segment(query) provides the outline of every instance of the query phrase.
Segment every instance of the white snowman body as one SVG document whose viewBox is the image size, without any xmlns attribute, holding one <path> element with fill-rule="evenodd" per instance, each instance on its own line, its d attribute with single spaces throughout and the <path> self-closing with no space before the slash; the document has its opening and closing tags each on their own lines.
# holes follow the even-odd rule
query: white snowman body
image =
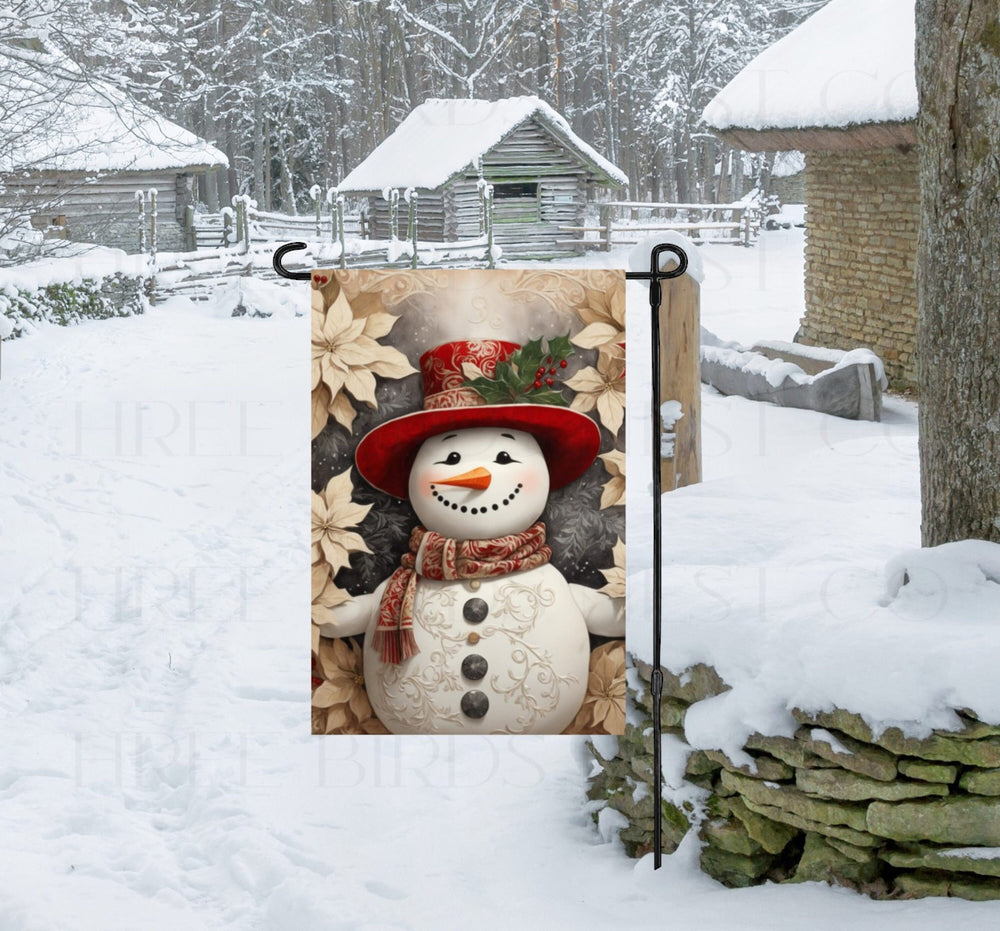
<svg viewBox="0 0 1000 931">
<path fill-rule="evenodd" d="M 398 664 L 384 663 L 367 636 L 364 654 L 364 675 L 369 698 L 376 715 L 392 733 L 560 733 L 573 719 L 585 696 L 590 650 L 586 623 L 563 575 L 550 564 L 493 578 L 452 581 L 419 580 L 416 587 L 413 631 L 419 652 Z"/>
<path fill-rule="evenodd" d="M 490 577 L 444 581 L 419 578 L 421 556 L 419 552 L 412 629 L 418 652 L 399 663 L 384 662 L 373 644 L 384 585 L 338 610 L 341 620 L 323 633 L 342 637 L 365 631 L 364 675 L 368 697 L 378 717 L 392 733 L 560 733 L 573 720 L 584 698 L 588 681 L 590 649 L 588 631 L 620 637 L 624 632 L 623 610 L 604 594 L 570 583 L 549 563 Z M 474 427 L 431 436 L 419 448 L 409 478 L 409 499 L 424 528 L 456 540 L 484 540 L 526 531 L 539 519 L 549 494 L 549 471 L 541 449 L 532 434 L 502 427 Z"/>
</svg>

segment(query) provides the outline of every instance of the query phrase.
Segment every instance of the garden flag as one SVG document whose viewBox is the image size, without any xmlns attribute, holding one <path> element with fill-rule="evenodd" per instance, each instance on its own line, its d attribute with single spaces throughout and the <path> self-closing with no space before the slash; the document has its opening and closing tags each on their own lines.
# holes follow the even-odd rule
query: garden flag
<svg viewBox="0 0 1000 931">
<path fill-rule="evenodd" d="M 610 270 L 317 270 L 312 273 L 312 587 L 313 733 L 492 734 L 623 733 L 625 721 L 624 272 Z"/>
</svg>

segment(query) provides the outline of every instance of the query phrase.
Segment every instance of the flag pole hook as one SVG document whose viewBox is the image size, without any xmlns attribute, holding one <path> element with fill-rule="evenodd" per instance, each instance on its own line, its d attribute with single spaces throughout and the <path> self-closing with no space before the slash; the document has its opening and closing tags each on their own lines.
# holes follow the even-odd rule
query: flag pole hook
<svg viewBox="0 0 1000 931">
<path fill-rule="evenodd" d="M 288 242 L 278 247 L 275 251 L 272 258 L 272 266 L 276 273 L 282 277 L 293 280 L 310 280 L 311 276 L 310 272 L 299 272 L 290 270 L 284 267 L 282 261 L 289 252 L 306 249 L 308 245 L 304 242 Z"/>
</svg>

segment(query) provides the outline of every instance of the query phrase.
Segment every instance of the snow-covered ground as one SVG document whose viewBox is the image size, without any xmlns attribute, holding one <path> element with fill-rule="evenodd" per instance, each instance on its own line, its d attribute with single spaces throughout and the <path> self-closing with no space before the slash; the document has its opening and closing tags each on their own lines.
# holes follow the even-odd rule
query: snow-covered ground
<svg viewBox="0 0 1000 931">
<path fill-rule="evenodd" d="M 0 685 L 4 750 L 0 760 L 0 929 L 276 929 L 695 927 L 703 929 L 980 928 L 996 922 L 1000 907 L 957 900 L 877 902 L 819 884 L 728 891 L 698 872 L 694 844 L 687 843 L 654 874 L 650 858 L 633 863 L 594 829 L 585 807 L 580 738 L 313 738 L 308 733 L 308 319 L 283 312 L 270 319 L 227 318 L 214 307 L 175 299 L 144 316 L 53 328 L 4 344 L 0 405 Z M 851 546 L 858 552 L 841 576 L 847 589 L 870 588 L 866 571 L 918 539 L 913 405 L 891 400 L 884 424 L 861 424 L 705 394 L 705 484 L 670 500 L 667 563 L 701 566 L 705 590 L 739 581 L 751 624 L 763 624 L 773 602 L 783 612 L 799 582 L 790 567 Z M 792 338 L 801 312 L 801 231 L 767 233 L 758 248 L 705 247 L 704 323 L 725 339 Z M 704 623 L 718 625 L 724 606 L 716 600 Z M 633 571 L 642 576 L 641 547 L 630 547 Z M 642 451 L 642 436 L 632 431 L 630 451 Z M 646 630 L 633 623 L 636 648 Z M 623 255 L 593 259 L 621 265 Z"/>
</svg>

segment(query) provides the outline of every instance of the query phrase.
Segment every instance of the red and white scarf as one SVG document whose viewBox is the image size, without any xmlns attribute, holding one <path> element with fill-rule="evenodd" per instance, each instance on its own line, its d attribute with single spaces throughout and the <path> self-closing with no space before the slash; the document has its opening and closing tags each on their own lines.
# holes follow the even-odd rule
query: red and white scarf
<svg viewBox="0 0 1000 931">
<path fill-rule="evenodd" d="M 453 580 L 492 577 L 545 565 L 551 557 L 551 549 L 545 543 L 545 524 L 537 522 L 524 532 L 485 540 L 454 540 L 417 526 L 411 534 L 408 552 L 401 558 L 401 565 L 390 577 L 380 603 L 378 624 L 374 635 L 373 646 L 379 652 L 383 662 L 399 663 L 419 652 L 413 633 L 413 612 L 417 577 L 435 580 Z"/>
</svg>

